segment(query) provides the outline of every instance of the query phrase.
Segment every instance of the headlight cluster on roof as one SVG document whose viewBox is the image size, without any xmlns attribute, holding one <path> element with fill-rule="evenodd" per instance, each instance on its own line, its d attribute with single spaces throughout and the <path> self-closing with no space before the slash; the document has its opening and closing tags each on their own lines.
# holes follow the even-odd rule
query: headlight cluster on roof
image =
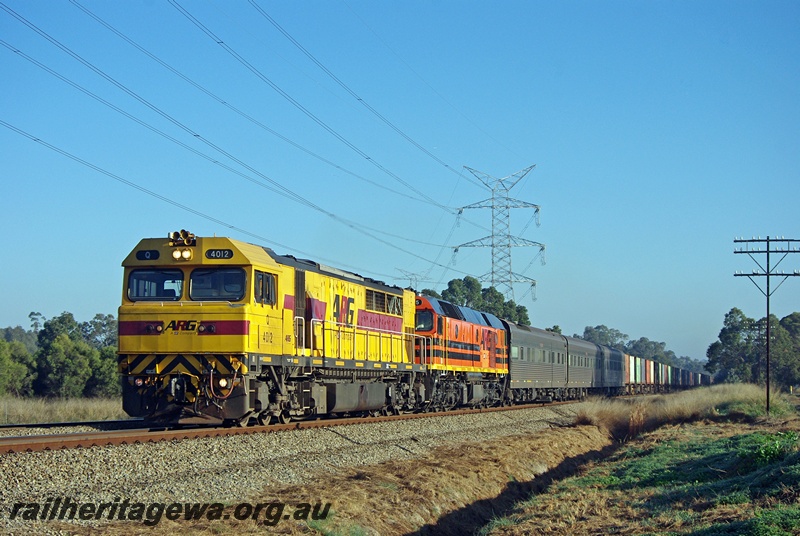
<svg viewBox="0 0 800 536">
<path fill-rule="evenodd" d="M 194 246 L 196 243 L 196 238 L 194 234 L 182 229 L 182 230 L 172 232 L 168 234 L 169 242 L 169 246 Z M 186 261 L 192 259 L 193 255 L 193 250 L 186 247 L 180 248 L 180 247 L 173 250 L 172 255 L 176 261 Z"/>
</svg>

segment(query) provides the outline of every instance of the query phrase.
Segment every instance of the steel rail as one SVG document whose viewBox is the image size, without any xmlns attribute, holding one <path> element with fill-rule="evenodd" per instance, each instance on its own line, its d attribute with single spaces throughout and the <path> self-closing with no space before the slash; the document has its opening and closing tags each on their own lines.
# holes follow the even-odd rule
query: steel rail
<svg viewBox="0 0 800 536">
<path fill-rule="evenodd" d="M 118 430 L 99 432 L 0 437 L 0 454 L 112 446 L 131 444 L 141 444 L 190 439 L 220 437 L 249 434 L 282 432 L 296 430 L 324 428 L 425 418 L 442 417 L 539 408 L 572 403 L 577 401 L 568 401 L 475 409 L 463 409 L 446 412 L 435 412 L 417 413 L 372 417 L 363 417 L 336 419 L 322 419 L 299 421 L 283 424 L 262 425 L 247 427 L 207 427 L 172 429 L 142 428 L 131 430 Z"/>
</svg>

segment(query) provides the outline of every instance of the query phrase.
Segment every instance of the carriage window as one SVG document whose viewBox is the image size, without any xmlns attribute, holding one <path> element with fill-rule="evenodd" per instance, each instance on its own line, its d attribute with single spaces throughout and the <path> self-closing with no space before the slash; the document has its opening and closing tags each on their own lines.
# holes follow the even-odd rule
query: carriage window
<svg viewBox="0 0 800 536">
<path fill-rule="evenodd" d="M 211 269 L 198 269 L 191 272 L 189 293 L 192 300 L 201 301 L 238 301 L 243 298 L 245 290 L 245 271 L 240 268 L 213 268 Z"/>
<path fill-rule="evenodd" d="M 183 274 L 181 270 L 167 269 L 141 269 L 132 271 L 129 277 L 127 293 L 129 299 L 133 301 L 177 301 L 182 298 Z"/>
</svg>

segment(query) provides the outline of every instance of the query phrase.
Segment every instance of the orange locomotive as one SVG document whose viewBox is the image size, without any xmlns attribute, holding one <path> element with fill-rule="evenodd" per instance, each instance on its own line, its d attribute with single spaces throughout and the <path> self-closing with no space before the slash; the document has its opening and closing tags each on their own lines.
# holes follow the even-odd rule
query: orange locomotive
<svg viewBox="0 0 800 536">
<path fill-rule="evenodd" d="M 427 366 L 436 382 L 436 393 L 440 398 L 432 403 L 436 406 L 447 409 L 459 405 L 490 405 L 500 403 L 503 399 L 508 377 L 508 367 L 506 333 L 502 322 L 494 315 L 427 296 L 416 296 L 416 327 L 417 339 L 415 362 Z"/>
</svg>

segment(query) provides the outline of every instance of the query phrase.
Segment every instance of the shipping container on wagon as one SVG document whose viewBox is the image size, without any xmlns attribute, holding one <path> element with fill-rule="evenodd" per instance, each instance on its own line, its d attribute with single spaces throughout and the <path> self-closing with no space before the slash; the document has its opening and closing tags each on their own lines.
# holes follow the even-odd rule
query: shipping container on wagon
<svg viewBox="0 0 800 536">
<path fill-rule="evenodd" d="M 627 355 L 627 357 L 625 360 L 625 383 L 630 386 L 635 383 L 635 357 L 631 355 Z"/>
<path fill-rule="evenodd" d="M 636 379 L 635 383 L 640 386 L 644 381 L 644 361 L 641 357 L 636 357 Z"/>
</svg>

